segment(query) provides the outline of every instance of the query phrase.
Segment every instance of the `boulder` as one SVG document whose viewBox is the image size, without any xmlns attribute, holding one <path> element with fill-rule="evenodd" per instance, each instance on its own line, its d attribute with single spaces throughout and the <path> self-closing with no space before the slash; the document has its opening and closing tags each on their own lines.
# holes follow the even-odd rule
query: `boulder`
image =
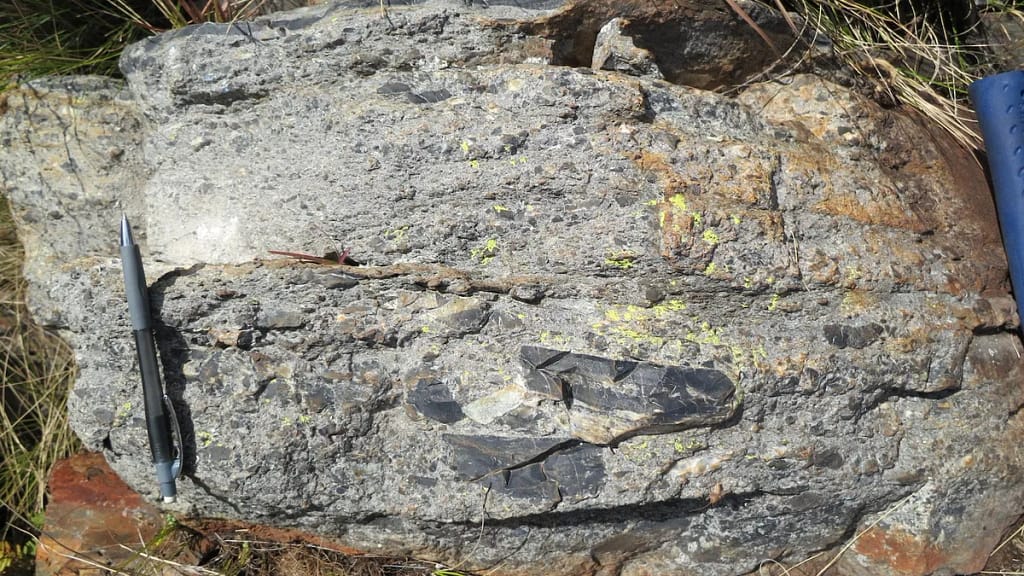
<svg viewBox="0 0 1024 576">
<path fill-rule="evenodd" d="M 919 117 L 880 106 L 843 86 L 805 73 L 753 85 L 730 97 L 708 90 L 759 71 L 766 49 L 755 33 L 738 34 L 716 54 L 687 30 L 736 31 L 747 26 L 724 6 L 693 0 L 673 3 L 396 4 L 382 17 L 376 3 L 349 2 L 278 14 L 250 23 L 190 27 L 132 45 L 121 61 L 128 85 L 86 78 L 30 82 L 8 94 L 0 128 L 2 185 L 20 222 L 33 313 L 73 343 L 80 372 L 69 402 L 73 428 L 134 490 L 156 497 L 117 246 L 121 210 L 131 217 L 146 260 L 164 380 L 185 436 L 185 475 L 179 482 L 182 512 L 307 530 L 372 553 L 418 556 L 500 574 L 740 574 L 768 561 L 795 562 L 824 550 L 844 551 L 837 566 L 847 574 L 948 574 L 978 571 L 1004 530 L 1024 512 L 1020 343 L 995 216 L 981 168 Z M 635 46 L 649 52 L 665 80 L 591 68 L 597 33 L 615 17 Z M 764 9 L 749 8 L 767 31 L 785 33 Z M 290 259 L 268 250 L 308 254 Z"/>
</svg>

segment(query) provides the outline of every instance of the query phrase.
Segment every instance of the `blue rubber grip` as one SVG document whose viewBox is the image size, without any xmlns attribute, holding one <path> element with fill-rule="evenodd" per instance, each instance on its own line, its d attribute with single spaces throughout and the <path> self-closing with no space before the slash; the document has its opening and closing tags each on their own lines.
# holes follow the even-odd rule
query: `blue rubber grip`
<svg viewBox="0 0 1024 576">
<path fill-rule="evenodd" d="M 987 77 L 974 82 L 969 88 L 970 97 L 974 104 L 985 144 L 997 209 L 1010 271 L 1010 276 L 1020 317 L 1024 321 L 1024 211 L 1024 71 L 1013 71 Z"/>
</svg>

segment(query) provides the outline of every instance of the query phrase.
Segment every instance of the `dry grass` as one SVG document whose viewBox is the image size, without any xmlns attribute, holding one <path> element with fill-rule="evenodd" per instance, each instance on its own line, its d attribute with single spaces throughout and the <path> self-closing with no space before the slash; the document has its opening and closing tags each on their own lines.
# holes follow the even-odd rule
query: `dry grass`
<svg viewBox="0 0 1024 576">
<path fill-rule="evenodd" d="M 19 79 L 51 74 L 86 73 L 117 74 L 117 59 L 123 46 L 142 37 L 140 32 L 122 18 L 112 18 L 106 0 L 0 0 L 0 92 L 14 85 Z"/>
<path fill-rule="evenodd" d="M 838 57 L 864 78 L 872 80 L 890 103 L 910 105 L 934 121 L 965 147 L 978 148 L 981 143 L 967 98 L 968 85 L 985 73 L 979 62 L 983 59 L 985 46 L 964 44 L 961 39 L 967 34 L 968 30 L 956 30 L 954 23 L 945 21 L 944 12 L 936 9 L 915 8 L 913 3 L 883 3 L 875 7 L 854 0 L 793 0 L 796 9 L 818 34 L 823 34 L 832 40 Z"/>
<path fill-rule="evenodd" d="M 159 22 L 148 16 L 141 13 L 135 6 L 139 3 L 129 0 L 109 0 L 119 16 L 136 26 L 152 33 L 158 33 L 167 30 L 205 22 L 215 22 L 224 23 L 255 18 L 266 11 L 267 0 L 204 0 L 198 2 L 194 0 L 150 0 L 151 6 L 156 8 L 161 17 Z"/>
<path fill-rule="evenodd" d="M 16 560 L 18 555 L 33 552 L 25 536 L 39 528 L 46 501 L 46 478 L 54 463 L 76 451 L 79 446 L 67 423 L 66 400 L 74 375 L 73 356 L 65 343 L 31 322 L 24 303 L 25 285 L 20 273 L 22 254 L 14 232 L 14 226 L 5 200 L 0 197 L 0 454 L 3 458 L 3 466 L 0 470 L 0 540 L 8 543 L 0 549 L 0 567 Z"/>
<path fill-rule="evenodd" d="M 71 568 L 100 569 L 119 576 L 145 576 L 171 573 L 199 576 L 474 576 L 467 572 L 433 563 L 413 559 L 347 554 L 309 542 L 296 539 L 285 541 L 263 539 L 248 529 L 232 529 L 217 521 L 204 522 L 200 520 L 185 525 L 168 516 L 166 523 L 155 537 L 134 547 L 122 545 L 124 560 L 111 563 L 70 550 L 54 551 L 52 545 L 49 551 L 67 559 Z"/>
</svg>

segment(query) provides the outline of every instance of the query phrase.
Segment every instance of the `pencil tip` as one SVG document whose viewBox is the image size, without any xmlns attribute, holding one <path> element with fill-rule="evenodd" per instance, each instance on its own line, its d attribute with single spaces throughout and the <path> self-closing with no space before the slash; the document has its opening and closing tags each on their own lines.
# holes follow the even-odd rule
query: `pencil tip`
<svg viewBox="0 0 1024 576">
<path fill-rule="evenodd" d="M 120 234 L 120 245 L 125 246 L 130 245 L 134 243 L 129 221 L 128 220 L 126 214 L 122 213 L 121 229 Z"/>
</svg>

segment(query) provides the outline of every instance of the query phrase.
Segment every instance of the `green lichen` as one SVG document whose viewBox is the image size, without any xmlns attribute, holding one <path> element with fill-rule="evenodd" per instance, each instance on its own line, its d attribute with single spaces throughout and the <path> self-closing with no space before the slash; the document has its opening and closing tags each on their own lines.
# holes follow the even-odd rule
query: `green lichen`
<svg viewBox="0 0 1024 576">
<path fill-rule="evenodd" d="M 706 444 L 695 438 L 691 438 L 685 445 L 681 439 L 674 440 L 673 447 L 676 452 L 679 453 L 693 452 L 705 449 L 707 447 Z"/>
<path fill-rule="evenodd" d="M 605 266 L 616 267 L 623 270 L 627 270 L 633 267 L 638 257 L 637 253 L 627 250 L 609 253 L 604 262 Z"/>
<path fill-rule="evenodd" d="M 494 238 L 488 238 L 481 247 L 471 249 L 470 254 L 473 259 L 478 260 L 481 265 L 487 265 L 493 260 L 496 255 L 498 244 L 497 240 Z"/>
<path fill-rule="evenodd" d="M 640 343 L 640 342 L 650 344 L 656 347 L 659 347 L 665 344 L 665 338 L 658 336 L 654 336 L 648 333 L 644 333 L 623 327 L 618 326 L 611 328 L 611 333 L 618 336 Z"/>
<path fill-rule="evenodd" d="M 726 360 L 733 378 L 739 378 L 742 372 L 750 368 L 763 369 L 767 357 L 763 345 L 745 338 L 731 337 L 724 327 L 715 325 L 694 315 L 682 314 L 687 308 L 687 304 L 678 299 L 671 299 L 648 308 L 632 305 L 612 305 L 600 311 L 603 316 L 589 323 L 593 333 L 607 338 L 612 342 L 636 353 L 648 356 L 654 351 L 659 357 L 667 360 L 692 356 L 694 347 L 699 347 L 702 355 L 724 356 L 732 361 Z M 682 338 L 667 338 L 666 333 L 678 333 L 677 329 L 684 332 Z M 669 330 L 669 325 L 677 327 Z"/>
<path fill-rule="evenodd" d="M 410 227 L 409 225 L 405 225 L 394 229 L 387 230 L 384 232 L 384 236 L 396 242 L 401 242 L 405 238 Z"/>
<path fill-rule="evenodd" d="M 697 344 L 718 346 L 722 344 L 721 328 L 712 326 L 708 321 L 704 321 L 699 326 L 697 331 L 689 330 L 685 337 L 686 341 Z"/>
<path fill-rule="evenodd" d="M 714 230 L 710 229 L 705 229 L 702 234 L 702 239 L 707 243 L 711 245 L 715 245 L 719 243 L 720 240 L 718 234 Z"/>
<path fill-rule="evenodd" d="M 674 312 L 684 310 L 687 308 L 686 304 L 680 300 L 676 299 L 671 299 L 658 304 L 650 308 L 655 318 L 660 318 L 670 312 Z"/>
<path fill-rule="evenodd" d="M 614 338 L 618 343 L 633 345 L 646 344 L 657 348 L 674 343 L 666 338 L 651 333 L 660 327 L 660 320 L 670 315 L 686 309 L 686 304 L 679 299 L 672 299 L 648 308 L 641 307 L 636 305 L 616 305 L 603 310 L 603 320 L 593 322 L 591 326 L 596 333 Z"/>
<path fill-rule="evenodd" d="M 540 342 L 545 345 L 565 346 L 570 342 L 570 338 L 559 332 L 553 332 L 545 330 L 540 332 L 538 337 Z"/>
<path fill-rule="evenodd" d="M 683 229 L 682 225 L 691 215 L 689 212 L 687 202 L 682 194 L 674 194 L 667 199 L 667 204 L 662 204 L 658 214 L 659 227 L 665 229 L 667 223 L 671 223 L 671 232 L 677 234 L 682 233 Z M 671 220 L 668 219 L 671 214 Z"/>
<path fill-rule="evenodd" d="M 730 352 L 732 356 L 732 361 L 733 365 L 740 366 L 744 365 L 746 361 L 747 357 L 746 352 L 744 348 L 736 344 L 730 344 L 729 346 Z"/>
<path fill-rule="evenodd" d="M 632 258 L 606 258 L 604 262 L 605 266 L 611 266 L 619 268 L 623 270 L 628 270 L 634 266 L 634 262 Z"/>
<path fill-rule="evenodd" d="M 208 447 L 213 444 L 214 440 L 213 434 L 207 431 L 200 431 L 196 433 L 196 438 L 200 443 L 203 448 Z"/>
<path fill-rule="evenodd" d="M 118 426 L 122 424 L 128 420 L 131 414 L 133 406 L 130 401 L 126 401 L 119 406 L 116 412 L 113 425 Z"/>
<path fill-rule="evenodd" d="M 684 213 L 687 209 L 687 204 L 682 194 L 676 194 L 669 198 L 670 204 L 677 210 Z"/>
</svg>

